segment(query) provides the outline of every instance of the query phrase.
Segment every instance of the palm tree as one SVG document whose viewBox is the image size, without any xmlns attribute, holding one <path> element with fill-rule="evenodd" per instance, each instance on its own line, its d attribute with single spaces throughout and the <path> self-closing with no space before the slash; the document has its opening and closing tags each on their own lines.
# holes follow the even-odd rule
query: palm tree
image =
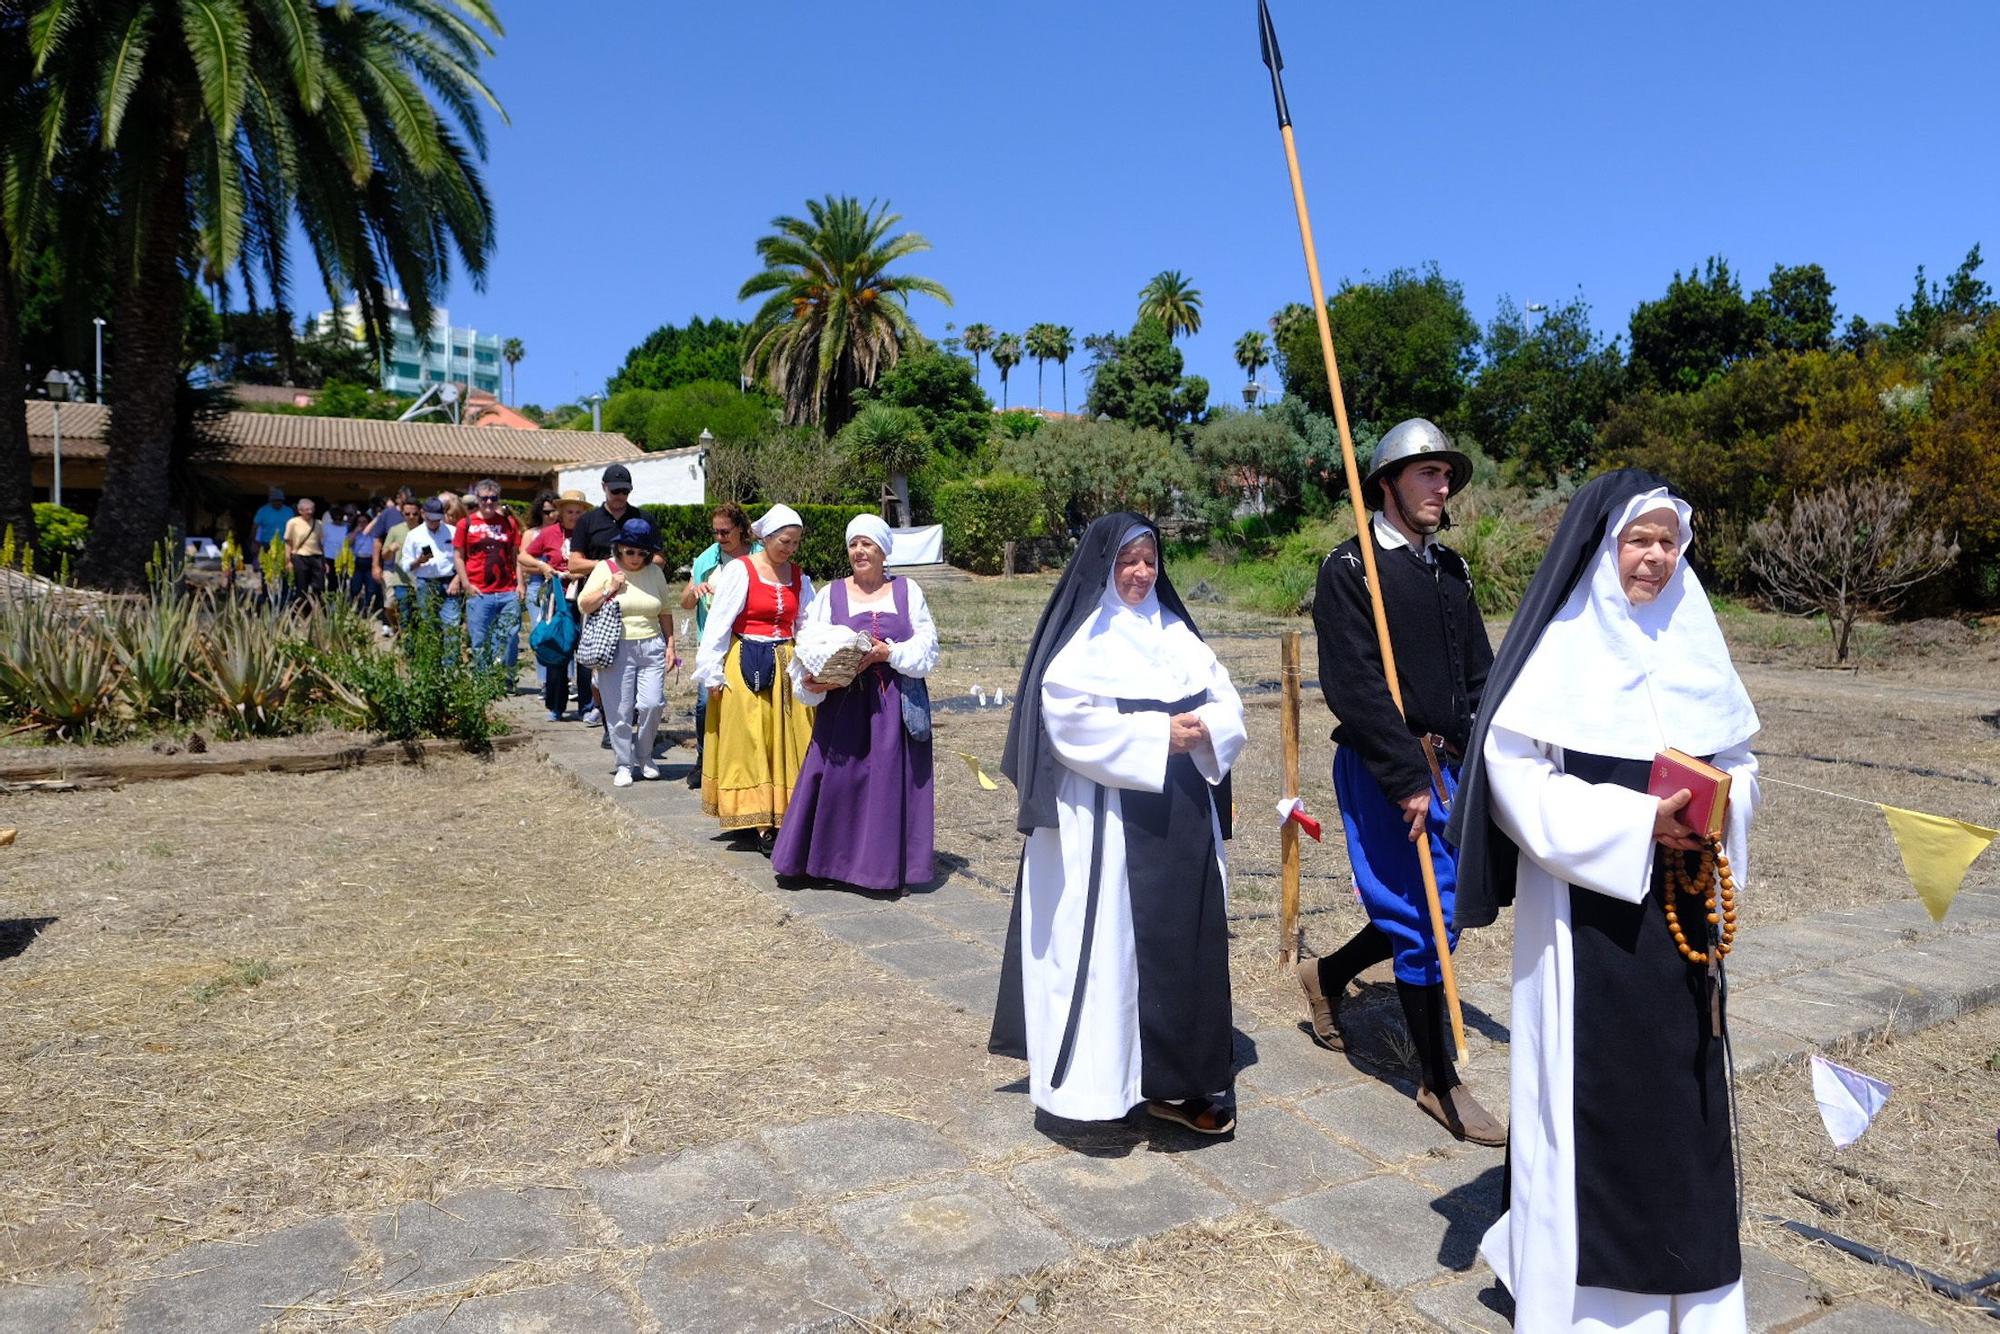
<svg viewBox="0 0 2000 1334">
<path fill-rule="evenodd" d="M 911 295 L 925 295 L 950 305 L 951 295 L 934 279 L 884 272 L 895 261 L 931 249 L 919 233 L 889 234 L 901 220 L 885 203 L 832 196 L 807 203 L 809 221 L 783 215 L 771 221 L 776 233 L 760 238 L 755 246 L 766 267 L 741 285 L 738 299 L 769 293 L 744 333 L 744 372 L 766 381 L 783 401 L 788 424 L 816 423 L 835 432 L 853 416 L 854 391 L 870 386 L 902 356 L 904 344 L 916 331 L 906 308 Z"/>
<path fill-rule="evenodd" d="M 1043 373 L 1046 360 L 1050 359 L 1051 336 L 1055 326 L 1044 322 L 1039 322 L 1029 326 L 1023 337 L 1024 351 L 1037 362 L 1037 411 L 1044 408 L 1043 386 Z"/>
<path fill-rule="evenodd" d="M 1158 274 L 1140 291 L 1139 317 L 1157 319 L 1164 327 L 1171 342 L 1180 333 L 1194 334 L 1200 330 L 1202 296 L 1178 270 L 1167 270 Z"/>
<path fill-rule="evenodd" d="M 975 379 L 981 374 L 981 354 L 992 347 L 995 335 L 991 326 L 983 322 L 966 324 L 961 335 L 963 349 L 972 355 L 975 365 Z"/>
<path fill-rule="evenodd" d="M 1271 361 L 1268 341 L 1264 332 L 1252 330 L 1242 335 L 1237 341 L 1234 351 L 1236 363 L 1245 370 L 1250 384 L 1255 384 L 1258 370 Z"/>
<path fill-rule="evenodd" d="M 523 341 L 517 337 L 510 337 L 503 341 L 501 352 L 502 359 L 506 362 L 509 372 L 510 394 L 514 402 L 518 405 L 517 365 L 526 357 Z"/>
<path fill-rule="evenodd" d="M 992 349 L 992 357 L 999 372 L 1003 401 L 1003 412 L 1007 409 L 1009 371 L 1022 360 L 1023 348 L 1021 337 L 1010 332 L 998 336 Z"/>
<path fill-rule="evenodd" d="M 494 238 L 491 206 L 477 166 L 486 148 L 480 103 L 500 108 L 476 72 L 502 30 L 489 0 L 411 0 L 380 6 L 257 0 L 46 0 L 28 24 L 29 47 L 47 98 L 39 172 L 60 189 L 68 183 L 52 171 L 64 153 L 87 152 L 107 163 L 103 208 L 114 215 L 120 285 L 109 316 L 118 337 L 104 488 L 78 575 L 102 586 L 133 586 L 142 580 L 148 554 L 167 528 L 188 272 L 259 274 L 279 310 L 287 299 L 293 234 L 301 234 L 334 305 L 355 291 L 365 335 L 377 354 L 390 337 L 390 287 L 404 291 L 415 327 L 425 329 L 455 261 L 481 287 Z"/>
<path fill-rule="evenodd" d="M 1068 415 L 1067 398 L 1066 369 L 1067 358 L 1075 352 L 1074 330 L 1068 326 L 1051 326 L 1048 331 L 1047 355 L 1058 362 L 1061 371 L 1063 412 Z"/>
</svg>

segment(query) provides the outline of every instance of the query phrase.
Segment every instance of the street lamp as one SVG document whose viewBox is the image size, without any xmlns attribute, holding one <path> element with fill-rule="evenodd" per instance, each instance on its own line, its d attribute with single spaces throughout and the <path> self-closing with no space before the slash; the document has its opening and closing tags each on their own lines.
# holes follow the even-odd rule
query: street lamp
<svg viewBox="0 0 2000 1334">
<path fill-rule="evenodd" d="M 1524 336 L 1532 336 L 1532 331 L 1529 327 L 1528 317 L 1537 314 L 1545 315 L 1547 308 L 1545 303 L 1531 302 L 1524 305 Z"/>
<path fill-rule="evenodd" d="M 101 317 L 93 317 L 95 329 L 95 378 L 93 382 L 95 401 L 100 404 L 104 402 L 103 374 L 103 332 L 107 321 Z"/>
<path fill-rule="evenodd" d="M 1255 406 L 1258 397 L 1262 390 L 1262 386 L 1253 380 L 1243 386 L 1242 392 L 1245 408 L 1248 409 Z"/>
<path fill-rule="evenodd" d="M 44 382 L 47 397 L 51 403 L 54 421 L 53 434 L 53 462 L 51 500 L 57 506 L 62 505 L 62 466 L 60 420 L 60 410 L 62 403 L 68 399 L 73 384 L 67 373 L 57 368 L 51 368 Z"/>
</svg>

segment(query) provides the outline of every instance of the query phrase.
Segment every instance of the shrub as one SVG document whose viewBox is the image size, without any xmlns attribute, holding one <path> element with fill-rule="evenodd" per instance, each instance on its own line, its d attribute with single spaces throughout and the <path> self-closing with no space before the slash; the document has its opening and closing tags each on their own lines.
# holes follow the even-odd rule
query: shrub
<svg viewBox="0 0 2000 1334">
<path fill-rule="evenodd" d="M 33 508 L 37 531 L 38 567 L 45 571 L 58 571 L 65 560 L 73 562 L 80 557 L 88 531 L 88 519 L 81 514 L 62 506 L 49 503 L 36 503 Z"/>
<path fill-rule="evenodd" d="M 995 474 L 984 479 L 945 483 L 937 493 L 937 518 L 944 525 L 948 555 L 954 564 L 989 575 L 1001 571 L 1005 542 L 1028 538 L 1043 503 L 1041 487 L 1031 479 L 1007 474 Z"/>
<path fill-rule="evenodd" d="M 1121 423 L 1058 421 L 1048 423 L 1032 435 L 1004 443 L 999 459 L 1003 470 L 1030 478 L 1042 488 L 1049 533 L 1058 533 L 1083 526 L 1099 515 L 1125 509 L 1156 518 L 1170 510 L 1175 496 L 1192 488 L 1196 479 L 1189 458 L 1164 434 Z"/>
<path fill-rule="evenodd" d="M 480 665 L 469 656 L 464 625 L 444 625 L 439 607 L 410 605 L 394 652 L 385 652 L 363 643 L 320 653 L 316 660 L 343 704 L 356 712 L 356 721 L 390 740 L 407 741 L 433 736 L 459 740 L 475 751 L 489 750 L 492 737 L 501 730 L 490 706 L 512 690 L 514 674 L 502 659 Z"/>
</svg>

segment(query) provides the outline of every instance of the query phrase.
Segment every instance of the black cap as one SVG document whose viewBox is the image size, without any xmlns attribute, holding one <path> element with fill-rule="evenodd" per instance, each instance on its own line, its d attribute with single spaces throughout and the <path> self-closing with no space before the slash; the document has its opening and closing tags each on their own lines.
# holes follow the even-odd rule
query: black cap
<svg viewBox="0 0 2000 1334">
<path fill-rule="evenodd" d="M 632 482 L 629 470 L 622 464 L 614 463 L 604 470 L 601 480 L 603 488 L 607 491 L 632 489 Z"/>
</svg>

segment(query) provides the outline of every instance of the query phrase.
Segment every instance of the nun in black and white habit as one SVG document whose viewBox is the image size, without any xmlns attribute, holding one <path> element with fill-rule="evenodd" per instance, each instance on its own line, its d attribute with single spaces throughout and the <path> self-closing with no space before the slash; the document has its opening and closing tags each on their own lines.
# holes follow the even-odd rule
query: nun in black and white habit
<svg viewBox="0 0 2000 1334">
<path fill-rule="evenodd" d="M 1657 478 L 1630 468 L 1594 479 L 1577 493 L 1495 661 L 1448 836 L 1461 846 L 1456 913 L 1460 927 L 1486 925 L 1511 901 L 1514 923 L 1508 1209 L 1485 1236 L 1480 1250 L 1515 1299 L 1518 1329 L 1713 1334 L 1745 1330 L 1726 1036 L 1725 977 L 1687 959 L 1675 943 L 1662 905 L 1665 865 L 1692 842 L 1672 814 L 1680 802 L 1647 795 L 1651 760 L 1668 746 L 1705 759 L 1732 775 L 1724 846 L 1739 886 L 1747 875 L 1745 840 L 1758 795 L 1751 741 L 1759 726 L 1699 580 L 1686 563 L 1691 509 Z M 1681 921 L 1704 922 L 1699 899 L 1681 899 Z"/>
<path fill-rule="evenodd" d="M 1053 1115 L 1074 1120 L 1121 1119 L 1143 1100 L 1152 1114 L 1212 1135 L 1234 1128 L 1226 1097 L 1233 1075 L 1223 846 L 1231 816 L 1228 774 L 1246 739 L 1241 701 L 1225 669 L 1201 638 L 1161 567 L 1158 529 L 1137 515 L 1120 512 L 1092 523 L 1043 612 L 1019 684 L 1002 767 L 1018 789 L 1018 827 L 1026 834 L 990 1048 L 1029 1061 L 1031 1101 Z"/>
</svg>

